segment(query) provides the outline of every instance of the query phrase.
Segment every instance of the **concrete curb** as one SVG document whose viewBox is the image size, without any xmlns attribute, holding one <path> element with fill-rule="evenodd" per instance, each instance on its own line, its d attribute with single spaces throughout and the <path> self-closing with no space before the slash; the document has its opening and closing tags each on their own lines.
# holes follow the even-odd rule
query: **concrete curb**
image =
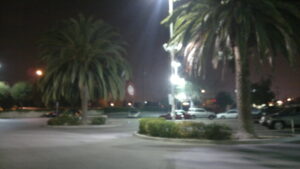
<svg viewBox="0 0 300 169">
<path fill-rule="evenodd" d="M 172 142 L 181 143 L 187 143 L 202 144 L 219 145 L 217 144 L 224 145 L 246 144 L 261 144 L 280 143 L 287 142 L 300 141 L 300 137 L 293 137 L 274 139 L 260 139 L 242 140 L 234 140 L 218 141 L 202 139 L 201 140 L 197 139 L 184 139 L 168 138 L 154 137 L 146 135 L 138 134 L 140 133 L 135 132 L 133 135 L 136 137 L 143 139 L 153 140 L 160 141 Z"/>
</svg>

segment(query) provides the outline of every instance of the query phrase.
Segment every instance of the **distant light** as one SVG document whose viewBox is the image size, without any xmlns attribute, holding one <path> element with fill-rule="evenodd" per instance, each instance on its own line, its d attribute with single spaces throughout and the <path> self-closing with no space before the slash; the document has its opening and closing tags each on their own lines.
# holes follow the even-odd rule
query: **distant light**
<svg viewBox="0 0 300 169">
<path fill-rule="evenodd" d="M 279 100 L 275 103 L 278 103 L 276 104 L 280 106 L 283 105 L 283 101 L 281 100 Z"/>
<path fill-rule="evenodd" d="M 269 108 L 270 107 L 273 107 L 275 105 L 272 103 L 268 103 Z"/>
<path fill-rule="evenodd" d="M 132 106 L 132 103 L 130 102 L 128 102 L 128 106 Z"/>
<path fill-rule="evenodd" d="M 292 98 L 287 98 L 288 103 L 289 102 L 292 101 Z"/>
<path fill-rule="evenodd" d="M 189 106 L 191 104 L 188 102 L 183 102 L 182 105 L 185 106 Z"/>
<path fill-rule="evenodd" d="M 234 92 L 237 93 L 237 89 L 235 89 Z"/>
<path fill-rule="evenodd" d="M 43 71 L 39 69 L 37 70 L 36 71 L 36 75 L 38 76 L 42 76 L 43 75 Z"/>
<path fill-rule="evenodd" d="M 206 90 L 202 89 L 201 92 L 202 93 L 206 93 Z"/>
<path fill-rule="evenodd" d="M 111 102 L 110 105 L 112 107 L 114 107 L 115 106 L 113 102 Z"/>
<path fill-rule="evenodd" d="M 144 104 L 147 104 L 148 102 L 149 101 L 144 101 Z"/>
<path fill-rule="evenodd" d="M 257 105 L 256 104 L 252 104 L 252 107 L 257 108 Z"/>
<path fill-rule="evenodd" d="M 127 91 L 130 96 L 134 96 L 135 92 L 135 90 L 133 86 L 131 85 L 130 84 L 127 88 Z"/>
</svg>

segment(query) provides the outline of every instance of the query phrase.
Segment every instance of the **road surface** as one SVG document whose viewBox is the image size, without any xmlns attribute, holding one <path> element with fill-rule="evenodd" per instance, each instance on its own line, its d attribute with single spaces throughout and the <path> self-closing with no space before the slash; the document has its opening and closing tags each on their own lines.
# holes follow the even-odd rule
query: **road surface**
<svg viewBox="0 0 300 169">
<path fill-rule="evenodd" d="M 114 119 L 120 126 L 105 128 L 81 129 L 67 129 L 51 128 L 45 127 L 46 119 L 35 118 L 37 119 L 0 119 L 0 169 L 300 169 L 300 145 L 296 143 L 273 144 L 259 145 L 208 145 L 181 143 L 171 143 L 159 141 L 147 140 L 134 137 L 132 133 L 137 130 L 138 121 L 133 119 Z"/>
</svg>

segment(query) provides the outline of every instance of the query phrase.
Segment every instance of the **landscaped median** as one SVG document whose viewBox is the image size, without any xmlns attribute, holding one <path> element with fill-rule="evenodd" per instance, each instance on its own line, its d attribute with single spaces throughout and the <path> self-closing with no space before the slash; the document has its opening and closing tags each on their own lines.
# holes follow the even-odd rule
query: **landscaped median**
<svg viewBox="0 0 300 169">
<path fill-rule="evenodd" d="M 48 125 L 53 126 L 78 126 L 82 124 L 82 119 L 80 115 L 76 113 L 71 113 L 65 112 L 58 115 L 58 116 L 48 120 Z M 93 117 L 89 119 L 89 125 L 104 125 L 106 122 L 107 117 L 105 116 L 101 116 L 97 117 Z"/>
<path fill-rule="evenodd" d="M 232 136 L 232 129 L 229 127 L 225 125 L 221 124 L 207 124 L 196 122 L 180 122 L 168 121 L 164 119 L 160 118 L 142 118 L 144 119 L 140 119 L 139 131 L 137 132 L 140 134 L 149 136 L 165 138 L 190 139 L 214 140 L 231 140 Z"/>
</svg>

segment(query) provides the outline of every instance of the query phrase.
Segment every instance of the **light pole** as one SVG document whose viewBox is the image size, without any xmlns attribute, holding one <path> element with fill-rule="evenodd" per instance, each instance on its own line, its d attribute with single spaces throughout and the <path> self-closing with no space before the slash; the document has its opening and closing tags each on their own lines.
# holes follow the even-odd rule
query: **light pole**
<svg viewBox="0 0 300 169">
<path fill-rule="evenodd" d="M 172 119 L 175 119 L 175 110 L 176 106 L 175 99 L 175 87 L 173 83 L 172 82 L 172 78 L 174 79 L 175 76 L 178 77 L 177 73 L 178 67 L 175 63 L 176 63 L 175 60 L 176 49 L 173 47 L 166 44 L 164 44 L 164 47 L 167 52 L 169 52 L 170 56 L 171 70 L 171 93 L 169 99 L 169 101 L 171 105 L 171 115 Z M 174 26 L 172 21 L 169 26 L 170 40 L 174 35 Z M 169 15 L 173 14 L 174 6 L 173 0 L 169 0 Z"/>
</svg>

